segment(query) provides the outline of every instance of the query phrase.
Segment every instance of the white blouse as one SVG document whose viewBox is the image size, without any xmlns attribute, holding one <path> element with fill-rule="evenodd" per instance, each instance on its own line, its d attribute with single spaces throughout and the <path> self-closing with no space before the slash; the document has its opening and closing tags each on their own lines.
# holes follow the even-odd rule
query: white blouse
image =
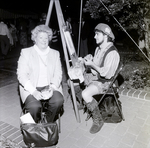
<svg viewBox="0 0 150 148">
<path fill-rule="evenodd" d="M 37 52 L 39 56 L 39 64 L 40 70 L 39 77 L 37 85 L 37 87 L 41 87 L 49 85 L 48 84 L 48 80 L 47 77 L 48 79 L 47 74 L 47 56 L 49 52 L 49 48 L 48 48 L 44 51 L 40 51 L 40 50 L 35 44 L 34 47 Z"/>
</svg>

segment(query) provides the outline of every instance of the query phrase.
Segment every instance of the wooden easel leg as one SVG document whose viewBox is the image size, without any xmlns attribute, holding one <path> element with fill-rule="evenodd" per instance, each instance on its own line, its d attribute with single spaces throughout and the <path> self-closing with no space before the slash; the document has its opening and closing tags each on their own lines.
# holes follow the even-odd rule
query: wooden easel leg
<svg viewBox="0 0 150 148">
<path fill-rule="evenodd" d="M 63 13 L 62 13 L 60 5 L 59 0 L 50 0 L 50 3 L 47 17 L 46 21 L 46 25 L 50 24 L 49 23 L 50 18 L 52 10 L 53 4 L 53 3 L 55 4 L 56 12 L 58 20 L 59 27 L 60 31 L 61 37 L 63 48 L 65 58 L 67 69 L 67 71 L 70 67 L 68 55 L 67 48 L 66 43 L 67 45 L 63 31 L 63 27 L 65 26 L 65 22 L 64 20 Z M 71 86 L 71 90 L 73 99 L 73 103 L 75 111 L 76 119 L 77 117 L 77 122 L 81 122 L 80 121 L 79 111 L 77 107 L 77 102 L 75 94 L 74 86 L 72 81 L 70 81 Z"/>
<path fill-rule="evenodd" d="M 79 122 L 81 122 L 79 114 L 79 111 L 77 106 L 77 102 L 75 94 L 74 86 L 72 81 L 70 81 L 70 85 L 73 99 L 74 109 L 75 107 L 75 112 L 77 120 L 77 122 L 81 123 Z"/>
<path fill-rule="evenodd" d="M 49 23 L 51 14 L 53 5 L 54 4 L 54 0 L 50 0 L 49 8 L 48 11 L 46 20 L 45 25 L 47 25 L 48 27 Z"/>
</svg>

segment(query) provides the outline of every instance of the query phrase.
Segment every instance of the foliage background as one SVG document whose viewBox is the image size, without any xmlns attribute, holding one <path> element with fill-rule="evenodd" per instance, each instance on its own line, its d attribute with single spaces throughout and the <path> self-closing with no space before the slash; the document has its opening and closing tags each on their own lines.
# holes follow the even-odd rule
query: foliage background
<svg viewBox="0 0 150 148">
<path fill-rule="evenodd" d="M 145 40 L 145 47 L 148 54 L 147 55 L 150 60 L 150 57 L 150 12 L 150 1 L 148 0 L 103 0 L 87 0 L 84 7 L 83 11 L 90 14 L 91 18 L 95 19 L 104 20 L 107 22 L 108 22 L 114 26 L 119 30 L 126 29 L 123 31 L 128 31 L 132 29 L 136 29 L 137 33 L 138 31 L 138 36 L 144 36 Z"/>
</svg>

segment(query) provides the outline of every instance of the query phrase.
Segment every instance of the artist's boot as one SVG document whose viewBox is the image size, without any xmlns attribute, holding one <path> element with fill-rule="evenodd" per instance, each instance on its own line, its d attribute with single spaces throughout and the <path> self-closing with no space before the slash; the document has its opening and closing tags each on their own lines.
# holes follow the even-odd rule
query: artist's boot
<svg viewBox="0 0 150 148">
<path fill-rule="evenodd" d="M 94 134 L 98 132 L 99 132 L 102 127 L 104 123 L 104 122 L 101 115 L 99 110 L 97 101 L 94 99 L 91 101 L 93 102 L 87 103 L 87 108 L 91 111 L 93 122 L 92 126 L 90 130 L 90 133 Z"/>
<path fill-rule="evenodd" d="M 90 133 L 94 134 L 98 132 L 99 132 L 102 127 L 104 123 L 104 122 L 101 115 L 98 107 L 97 107 L 93 110 L 92 114 L 93 122 L 93 124 L 90 130 Z"/>
</svg>

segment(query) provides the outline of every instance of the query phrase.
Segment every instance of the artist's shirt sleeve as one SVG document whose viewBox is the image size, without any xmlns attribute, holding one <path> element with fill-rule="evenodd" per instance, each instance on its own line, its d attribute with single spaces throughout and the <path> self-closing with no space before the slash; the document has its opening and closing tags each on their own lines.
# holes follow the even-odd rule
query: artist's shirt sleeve
<svg viewBox="0 0 150 148">
<path fill-rule="evenodd" d="M 100 76 L 105 77 L 106 79 L 110 79 L 113 75 L 114 76 L 115 73 L 118 67 L 120 61 L 120 57 L 117 51 L 115 50 L 110 52 L 109 52 L 106 57 L 104 61 L 104 66 L 100 68 Z"/>
</svg>

